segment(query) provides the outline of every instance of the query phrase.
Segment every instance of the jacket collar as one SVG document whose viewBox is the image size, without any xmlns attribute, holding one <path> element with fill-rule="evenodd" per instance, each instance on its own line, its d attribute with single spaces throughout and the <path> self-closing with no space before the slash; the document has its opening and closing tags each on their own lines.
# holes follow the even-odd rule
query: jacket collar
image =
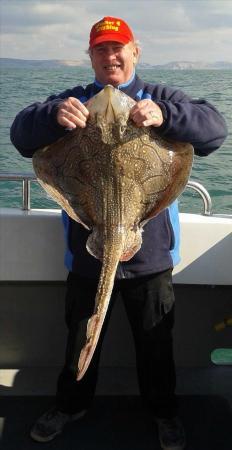
<svg viewBox="0 0 232 450">
<path fill-rule="evenodd" d="M 133 84 L 133 82 L 135 78 L 135 71 L 133 71 L 132 77 L 125 83 L 119 85 L 118 84 L 117 89 L 123 90 L 122 89 L 129 87 L 132 82 Z M 97 87 L 103 89 L 105 85 L 101 83 L 95 78 L 94 83 Z"/>
<path fill-rule="evenodd" d="M 126 83 L 122 84 L 117 87 L 119 89 L 135 100 L 139 100 L 138 96 L 137 96 L 139 92 L 144 90 L 144 82 L 140 79 L 136 73 L 133 73 L 133 75 L 130 80 Z M 96 94 L 101 91 L 104 87 L 104 85 L 100 83 L 95 79 L 94 83 L 92 85 L 92 91 L 91 96 Z"/>
</svg>

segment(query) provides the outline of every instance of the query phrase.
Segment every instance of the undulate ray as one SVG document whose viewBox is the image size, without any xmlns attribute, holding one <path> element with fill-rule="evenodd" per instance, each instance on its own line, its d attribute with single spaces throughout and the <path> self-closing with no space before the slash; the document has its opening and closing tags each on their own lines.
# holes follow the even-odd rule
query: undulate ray
<svg viewBox="0 0 232 450">
<path fill-rule="evenodd" d="M 146 222 L 154 217 L 176 199 L 184 189 L 190 174 L 194 150 L 190 144 L 164 140 L 156 134 L 154 127 L 138 128 L 129 117 L 130 110 L 136 102 L 119 90 L 108 85 L 98 94 L 89 100 L 86 105 L 90 113 L 86 128 L 77 128 L 53 144 L 37 151 L 33 158 L 34 170 L 41 185 L 68 214 L 73 219 L 92 231 L 86 243 L 89 252 L 102 261 L 102 267 L 93 314 L 89 320 L 86 332 L 86 343 L 82 349 L 77 367 L 77 379 L 81 380 L 88 367 L 97 344 L 109 303 L 118 262 L 128 260 L 140 249 L 142 242 L 142 228 Z"/>
</svg>

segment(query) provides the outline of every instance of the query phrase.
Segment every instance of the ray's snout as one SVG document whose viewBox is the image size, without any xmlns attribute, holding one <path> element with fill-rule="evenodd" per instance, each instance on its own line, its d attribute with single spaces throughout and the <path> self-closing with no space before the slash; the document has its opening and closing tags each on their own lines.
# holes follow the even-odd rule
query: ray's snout
<svg viewBox="0 0 232 450">
<path fill-rule="evenodd" d="M 101 120 L 104 116 L 104 120 L 107 124 L 111 124 L 122 120 L 126 123 L 129 116 L 129 111 L 127 107 L 127 99 L 123 97 L 121 91 L 117 91 L 113 86 L 107 85 L 99 94 L 88 101 L 86 105 L 90 112 L 90 117 L 96 120 Z"/>
</svg>

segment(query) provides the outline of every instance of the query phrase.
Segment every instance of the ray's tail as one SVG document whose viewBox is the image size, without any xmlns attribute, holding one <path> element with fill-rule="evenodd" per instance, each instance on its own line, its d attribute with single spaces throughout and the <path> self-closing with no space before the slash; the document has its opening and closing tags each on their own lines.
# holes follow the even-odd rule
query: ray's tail
<svg viewBox="0 0 232 450">
<path fill-rule="evenodd" d="M 117 232 L 107 239 L 103 247 L 104 249 L 102 269 L 95 300 L 95 309 L 94 313 L 90 318 L 87 325 L 86 342 L 80 353 L 78 364 L 77 381 L 81 380 L 88 368 L 97 345 L 103 324 L 108 308 L 113 288 L 115 275 L 122 252 L 122 234 Z"/>
</svg>

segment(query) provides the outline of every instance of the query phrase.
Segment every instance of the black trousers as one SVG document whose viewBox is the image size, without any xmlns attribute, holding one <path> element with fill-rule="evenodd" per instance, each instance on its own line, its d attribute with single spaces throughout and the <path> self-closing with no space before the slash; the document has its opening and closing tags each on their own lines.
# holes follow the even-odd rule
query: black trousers
<svg viewBox="0 0 232 450">
<path fill-rule="evenodd" d="M 87 320 L 93 314 L 97 285 L 97 281 L 83 278 L 73 273 L 69 273 L 67 283 L 66 306 L 66 322 L 68 329 L 68 336 L 65 361 L 65 365 L 58 379 L 56 399 L 57 407 L 63 411 L 72 414 L 84 409 L 88 409 L 92 402 L 96 387 L 101 349 L 111 312 L 118 295 L 120 292 L 132 331 L 135 345 L 137 370 L 140 393 L 146 405 L 151 411 L 154 416 L 170 418 L 176 414 L 177 404 L 175 393 L 176 379 L 173 355 L 172 330 L 174 323 L 174 296 L 172 284 L 172 273 L 171 269 L 160 273 L 134 279 L 116 280 L 113 291 L 108 312 L 95 353 L 88 369 L 82 380 L 76 382 L 76 372 L 80 351 L 85 342 Z"/>
</svg>

